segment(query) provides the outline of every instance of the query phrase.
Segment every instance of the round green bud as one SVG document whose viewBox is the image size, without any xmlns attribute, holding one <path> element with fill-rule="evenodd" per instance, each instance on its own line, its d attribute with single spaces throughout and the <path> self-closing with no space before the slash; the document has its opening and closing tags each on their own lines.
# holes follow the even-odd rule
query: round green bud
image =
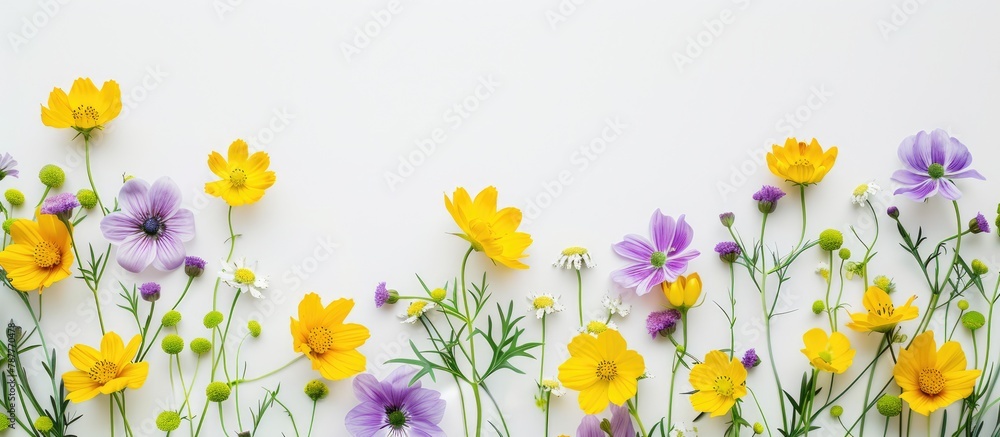
<svg viewBox="0 0 1000 437">
<path fill-rule="evenodd" d="M 6 190 L 4 194 L 5 198 L 11 205 L 15 207 L 23 205 L 25 202 L 25 195 L 19 190 L 11 188 Z"/>
<path fill-rule="evenodd" d="M 172 355 L 176 355 L 183 351 L 184 347 L 184 341 L 179 335 L 175 334 L 170 334 L 161 339 L 161 347 L 166 354 Z"/>
<path fill-rule="evenodd" d="M 174 310 L 170 310 L 163 315 L 161 320 L 161 324 L 165 327 L 172 327 L 177 325 L 181 321 L 182 317 L 181 313 Z"/>
<path fill-rule="evenodd" d="M 846 261 L 846 260 L 850 259 L 851 255 L 851 251 L 847 248 L 841 248 L 838 253 L 839 258 Z"/>
<path fill-rule="evenodd" d="M 902 403 L 900 398 L 894 395 L 888 394 L 884 394 L 877 402 L 877 409 L 879 413 L 886 417 L 894 417 L 900 415 L 902 408 Z"/>
<path fill-rule="evenodd" d="M 830 410 L 830 415 L 835 418 L 836 418 L 840 417 L 843 413 L 843 407 L 839 405 L 833 405 Z"/>
<path fill-rule="evenodd" d="M 212 343 L 208 339 L 199 337 L 192 340 L 190 344 L 190 350 L 196 354 L 200 355 L 209 352 L 212 348 Z"/>
<path fill-rule="evenodd" d="M 226 401 L 229 397 L 231 393 L 231 387 L 226 383 L 217 381 L 209 384 L 206 388 L 206 395 L 209 401 L 220 403 Z"/>
<path fill-rule="evenodd" d="M 386 302 L 389 304 L 394 304 L 398 302 L 399 300 L 399 295 L 398 291 L 394 290 L 388 290 L 389 293 L 389 297 Z"/>
<path fill-rule="evenodd" d="M 251 336 L 255 338 L 259 337 L 261 333 L 262 329 L 261 325 L 258 321 L 254 320 L 250 320 L 248 323 L 248 330 Z"/>
<path fill-rule="evenodd" d="M 39 180 L 46 186 L 52 188 L 59 188 L 65 181 L 65 172 L 59 167 L 53 164 L 49 164 L 42 167 L 39 173 Z"/>
<path fill-rule="evenodd" d="M 819 237 L 819 246 L 826 251 L 833 251 L 839 249 L 843 243 L 843 234 L 839 230 L 833 229 L 829 229 L 822 231 Z"/>
<path fill-rule="evenodd" d="M 224 319 L 224 315 L 218 311 L 211 311 L 204 316 L 203 322 L 204 326 L 209 329 L 213 329 L 217 327 L 221 324 Z"/>
<path fill-rule="evenodd" d="M 0 432 L 2 432 L 10 427 L 10 421 L 9 417 L 5 414 L 0 414 Z"/>
<path fill-rule="evenodd" d="M 753 430 L 754 434 L 763 434 L 765 430 L 764 425 L 759 422 L 757 422 L 753 424 Z"/>
<path fill-rule="evenodd" d="M 686 351 L 686 347 L 683 345 L 677 345 L 676 349 L 678 354 L 684 354 Z"/>
<path fill-rule="evenodd" d="M 95 192 L 89 189 L 80 189 L 76 195 L 77 199 L 81 206 L 87 209 L 91 209 L 95 207 L 98 203 L 98 198 Z"/>
<path fill-rule="evenodd" d="M 890 278 L 883 275 L 875 276 L 874 285 L 887 293 L 892 293 L 895 289 L 895 285 Z"/>
<path fill-rule="evenodd" d="M 958 301 L 956 305 L 961 311 L 965 311 L 969 309 L 970 306 L 968 301 L 964 299 Z"/>
<path fill-rule="evenodd" d="M 815 314 L 819 314 L 825 311 L 826 307 L 824 301 L 820 300 L 817 300 L 813 302 L 812 307 L 812 312 Z"/>
<path fill-rule="evenodd" d="M 10 218 L 8 219 L 3 221 L 2 226 L 3 231 L 8 234 L 10 234 L 13 223 L 21 219 L 17 218 Z"/>
<path fill-rule="evenodd" d="M 319 380 L 312 380 L 305 385 L 304 392 L 311 400 L 316 401 L 320 400 L 324 398 L 329 394 L 329 390 L 326 384 Z"/>
<path fill-rule="evenodd" d="M 444 300 L 447 296 L 447 291 L 442 288 L 436 288 L 429 293 L 432 299 L 439 302 Z"/>
<path fill-rule="evenodd" d="M 986 264 L 982 261 L 978 259 L 974 259 L 971 264 L 971 269 L 974 274 L 982 276 L 988 273 L 989 269 Z"/>
<path fill-rule="evenodd" d="M 178 429 L 181 423 L 181 417 L 177 412 L 171 411 L 164 411 L 159 414 L 156 420 L 156 426 L 160 431 L 169 432 Z"/>
<path fill-rule="evenodd" d="M 969 311 L 962 316 L 961 321 L 964 326 L 972 331 L 974 331 L 985 326 L 986 320 L 983 314 L 977 311 Z"/>
<path fill-rule="evenodd" d="M 52 419 L 47 416 L 40 416 L 34 421 L 33 425 L 36 430 L 43 433 L 46 433 L 52 430 L 54 426 Z"/>
</svg>

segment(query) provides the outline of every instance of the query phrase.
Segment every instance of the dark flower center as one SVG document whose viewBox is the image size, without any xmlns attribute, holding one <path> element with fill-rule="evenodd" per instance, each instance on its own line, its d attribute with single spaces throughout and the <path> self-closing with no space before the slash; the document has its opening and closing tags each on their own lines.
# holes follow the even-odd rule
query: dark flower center
<svg viewBox="0 0 1000 437">
<path fill-rule="evenodd" d="M 667 257 L 665 253 L 660 251 L 657 251 L 652 253 L 650 261 L 651 265 L 657 268 L 661 268 L 665 264 Z"/>
<path fill-rule="evenodd" d="M 159 234 L 162 228 L 162 225 L 159 219 L 155 217 L 149 217 L 143 222 L 142 227 L 143 232 L 150 236 L 154 236 Z"/>
<path fill-rule="evenodd" d="M 928 175 L 934 179 L 938 179 L 944 176 L 945 172 L 944 166 L 940 164 L 936 163 L 932 163 L 928 168 Z"/>
<path fill-rule="evenodd" d="M 389 424 L 393 429 L 400 429 L 404 427 L 407 421 L 406 415 L 401 409 L 391 407 L 386 409 L 386 413 Z"/>
</svg>

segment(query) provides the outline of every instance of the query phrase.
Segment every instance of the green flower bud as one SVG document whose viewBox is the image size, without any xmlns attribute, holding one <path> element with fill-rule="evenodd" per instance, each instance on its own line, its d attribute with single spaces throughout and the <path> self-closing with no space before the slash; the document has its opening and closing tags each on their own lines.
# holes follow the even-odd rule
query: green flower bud
<svg viewBox="0 0 1000 437">
<path fill-rule="evenodd" d="M 161 339 L 161 347 L 166 354 L 171 355 L 176 355 L 183 351 L 184 347 L 184 341 L 179 335 L 175 334 L 170 334 Z"/>
<path fill-rule="evenodd" d="M 444 300 L 447 296 L 447 291 L 442 288 L 436 288 L 430 292 L 430 297 L 434 300 L 439 302 Z"/>
<path fill-rule="evenodd" d="M 850 259 L 851 255 L 851 251 L 847 248 L 841 248 L 838 254 L 839 258 L 846 261 L 846 260 Z"/>
<path fill-rule="evenodd" d="M 43 433 L 46 433 L 52 430 L 54 426 L 52 419 L 47 416 L 40 416 L 34 421 L 33 425 L 36 430 Z"/>
<path fill-rule="evenodd" d="M 839 405 L 834 405 L 830 410 L 830 415 L 835 418 L 836 418 L 840 417 L 843 413 L 843 407 Z"/>
<path fill-rule="evenodd" d="M 892 293 L 895 289 L 895 285 L 890 278 L 880 275 L 875 277 L 874 281 L 874 285 L 887 293 Z"/>
<path fill-rule="evenodd" d="M 399 295 L 398 291 L 394 290 L 388 290 L 389 296 L 389 297 L 386 302 L 389 304 L 394 304 L 398 302 L 399 300 Z"/>
<path fill-rule="evenodd" d="M 248 323 L 248 329 L 251 336 L 255 338 L 259 337 L 262 329 L 261 325 L 258 321 L 254 320 L 250 320 Z"/>
<path fill-rule="evenodd" d="M 213 329 L 217 327 L 221 324 L 224 319 L 224 315 L 218 311 L 212 311 L 204 316 L 203 322 L 204 326 L 209 329 Z"/>
<path fill-rule="evenodd" d="M 677 345 L 676 349 L 678 354 L 684 354 L 686 351 L 686 347 L 683 345 Z"/>
<path fill-rule="evenodd" d="M 2 223 L 2 228 L 5 233 L 10 234 L 13 223 L 21 219 L 17 218 L 9 218 Z"/>
<path fill-rule="evenodd" d="M 812 312 L 815 314 L 819 314 L 825 311 L 826 307 L 824 301 L 822 300 L 816 300 L 812 305 Z"/>
<path fill-rule="evenodd" d="M 985 326 L 986 320 L 983 314 L 977 311 L 969 311 L 962 316 L 961 321 L 963 325 L 970 330 L 974 331 Z"/>
<path fill-rule="evenodd" d="M 25 195 L 19 190 L 11 188 L 6 190 L 4 195 L 6 199 L 11 205 L 15 207 L 23 205 L 25 202 Z"/>
<path fill-rule="evenodd" d="M 329 389 L 325 383 L 319 380 L 312 380 L 305 385 L 304 392 L 311 400 L 316 401 L 320 400 L 326 397 L 329 393 Z"/>
<path fill-rule="evenodd" d="M 978 259 L 974 259 L 971 264 L 971 269 L 974 274 L 982 276 L 988 273 L 989 269 L 986 264 L 982 261 Z"/>
<path fill-rule="evenodd" d="M 765 430 L 764 426 L 760 422 L 756 422 L 753 426 L 753 430 L 754 434 L 763 434 Z"/>
<path fill-rule="evenodd" d="M 94 208 L 98 203 L 98 198 L 95 192 L 89 189 L 82 189 L 77 192 L 76 196 L 78 201 L 83 208 L 90 209 Z"/>
<path fill-rule="evenodd" d="M 734 223 L 735 219 L 735 214 L 731 212 L 725 212 L 727 213 L 720 214 L 719 218 L 721 223 L 727 228 L 731 228 Z"/>
<path fill-rule="evenodd" d="M 201 355 L 208 352 L 212 349 L 212 343 L 208 339 L 204 338 L 196 338 L 190 342 L 190 350 L 196 354 Z"/>
<path fill-rule="evenodd" d="M 958 301 L 956 305 L 961 311 L 965 311 L 969 309 L 970 306 L 968 301 L 964 299 L 963 299 L 959 301 Z"/>
<path fill-rule="evenodd" d="M 902 408 L 902 403 L 899 397 L 889 394 L 884 394 L 877 402 L 877 409 L 879 413 L 886 417 L 894 417 L 900 415 Z"/>
<path fill-rule="evenodd" d="M 11 424 L 9 417 L 5 414 L 0 414 L 0 432 L 2 432 L 7 429 L 10 428 L 10 422 Z"/>
<path fill-rule="evenodd" d="M 206 388 L 206 393 L 207 399 L 211 402 L 221 403 L 227 400 L 231 393 L 231 388 L 226 382 L 211 382 Z"/>
<path fill-rule="evenodd" d="M 42 167 L 39 173 L 39 180 L 46 186 L 52 188 L 59 188 L 65 181 L 65 172 L 59 167 L 53 164 L 49 164 Z"/>
<path fill-rule="evenodd" d="M 173 411 L 164 411 L 159 414 L 156 420 L 156 426 L 160 431 L 169 432 L 178 429 L 181 423 L 181 418 L 179 414 Z"/>
<path fill-rule="evenodd" d="M 833 251 L 839 249 L 843 243 L 843 234 L 839 230 L 833 229 L 829 229 L 822 231 L 819 237 L 819 246 L 826 251 Z"/>
<path fill-rule="evenodd" d="M 162 316 L 161 323 L 164 327 L 172 327 L 177 325 L 181 320 L 182 316 L 180 312 L 172 310 L 167 312 Z"/>
</svg>

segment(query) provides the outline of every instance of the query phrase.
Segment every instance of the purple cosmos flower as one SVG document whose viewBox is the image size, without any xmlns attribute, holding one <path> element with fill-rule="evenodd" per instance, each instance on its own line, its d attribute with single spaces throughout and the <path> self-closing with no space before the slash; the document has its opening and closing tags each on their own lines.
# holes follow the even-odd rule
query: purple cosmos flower
<svg viewBox="0 0 1000 437">
<path fill-rule="evenodd" d="M 786 193 L 779 188 L 765 184 L 760 190 L 753 194 L 752 199 L 758 202 L 758 208 L 761 213 L 772 213 L 776 208 L 776 204 L 779 199 L 785 196 Z"/>
<path fill-rule="evenodd" d="M 673 281 L 686 271 L 688 262 L 701 254 L 696 250 L 686 250 L 693 239 L 693 229 L 685 221 L 685 216 L 681 215 L 676 221 L 671 217 L 663 214 L 658 208 L 651 217 L 649 227 L 652 241 L 635 234 L 626 235 L 622 241 L 613 245 L 614 252 L 634 262 L 630 265 L 611 273 L 612 280 L 624 287 L 634 289 L 638 295 L 645 295 L 654 287 L 665 281 Z"/>
<path fill-rule="evenodd" d="M 648 315 L 646 323 L 647 331 L 654 339 L 657 334 L 667 335 L 673 331 L 681 317 L 681 313 L 675 309 L 668 309 L 661 311 L 653 312 Z"/>
<path fill-rule="evenodd" d="M 750 369 L 755 367 L 761 363 L 760 359 L 756 353 L 754 348 L 749 348 L 745 353 L 741 360 L 741 362 L 745 369 Z"/>
<path fill-rule="evenodd" d="M 613 437 L 634 437 L 636 433 L 630 416 L 627 407 L 612 404 L 610 408 L 612 412 L 612 417 L 609 423 L 607 420 L 602 421 L 593 415 L 588 415 L 584 417 L 577 431 L 577 437 L 606 437 L 609 435 L 602 429 L 602 425 L 608 429 Z"/>
<path fill-rule="evenodd" d="M 153 302 L 157 301 L 160 297 L 161 286 L 157 283 L 153 282 L 146 282 L 141 285 L 139 289 L 142 299 L 148 302 Z"/>
<path fill-rule="evenodd" d="M 184 259 L 184 268 L 185 274 L 192 278 L 200 276 L 203 272 L 206 265 L 206 261 L 202 258 L 195 256 L 186 256 Z"/>
<path fill-rule="evenodd" d="M 0 180 L 1 180 L 8 176 L 13 177 L 19 177 L 19 170 L 14 168 L 18 163 L 12 157 L 9 153 L 4 153 L 0 158 Z"/>
<path fill-rule="evenodd" d="M 347 413 L 345 425 L 349 433 L 356 437 L 387 436 L 401 436 L 446 437 L 445 433 L 438 425 L 444 415 L 446 402 L 440 398 L 440 393 L 430 389 L 422 388 L 419 381 L 412 385 L 408 385 L 416 370 L 409 367 L 398 367 L 386 379 L 379 381 L 370 374 L 362 374 L 356 377 L 353 385 L 355 396 L 362 402 Z"/>
<path fill-rule="evenodd" d="M 970 221 L 969 225 L 969 229 L 972 233 L 976 234 L 981 233 L 989 233 L 991 229 L 988 221 L 982 213 L 978 213 L 976 217 Z"/>
<path fill-rule="evenodd" d="M 377 286 L 375 290 L 374 297 L 376 308 L 380 308 L 388 301 L 389 297 L 389 293 L 386 287 L 386 282 L 380 282 Z"/>
<path fill-rule="evenodd" d="M 725 241 L 717 244 L 714 249 L 719 255 L 722 260 L 729 263 L 735 262 L 738 257 L 740 256 L 741 252 L 740 246 L 736 243 L 731 241 Z"/>
<path fill-rule="evenodd" d="M 71 193 L 62 193 L 45 199 L 41 207 L 41 214 L 47 214 L 56 215 L 63 219 L 69 219 L 72 215 L 73 210 L 81 205 L 75 195 Z"/>
<path fill-rule="evenodd" d="M 978 171 L 969 168 L 973 157 L 966 146 L 940 128 L 929 133 L 922 131 L 903 140 L 898 149 L 898 156 L 904 165 L 903 169 L 894 172 L 891 179 L 902 186 L 893 194 L 902 194 L 916 201 L 922 201 L 939 193 L 948 200 L 956 200 L 961 197 L 961 193 L 955 184 L 954 179 L 970 178 L 986 180 Z"/>
<path fill-rule="evenodd" d="M 108 215 L 101 222 L 100 227 L 104 237 L 112 243 L 118 245 L 117 260 L 122 267 L 131 272 L 136 273 L 142 271 L 151 264 L 157 269 L 167 271 L 175 269 L 182 265 L 185 259 L 185 250 L 183 243 L 193 239 L 195 226 L 193 214 L 188 209 L 180 208 L 181 198 L 180 188 L 169 178 L 164 177 L 159 179 L 151 186 L 145 181 L 135 178 L 131 179 L 124 184 L 118 195 L 122 210 Z"/>
</svg>

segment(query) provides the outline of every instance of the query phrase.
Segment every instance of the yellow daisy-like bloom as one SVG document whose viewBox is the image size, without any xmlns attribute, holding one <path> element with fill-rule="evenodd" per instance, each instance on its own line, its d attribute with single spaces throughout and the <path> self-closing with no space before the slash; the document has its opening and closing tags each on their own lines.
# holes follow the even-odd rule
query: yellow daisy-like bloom
<svg viewBox="0 0 1000 437">
<path fill-rule="evenodd" d="M 689 377 L 690 384 L 697 390 L 690 398 L 693 407 L 696 411 L 710 413 L 711 418 L 728 413 L 738 399 L 747 394 L 746 383 L 747 371 L 739 359 L 734 358 L 730 361 L 725 353 L 714 349 L 706 355 L 704 362 L 696 365 L 692 368 Z"/>
<path fill-rule="evenodd" d="M 445 206 L 464 234 L 455 234 L 471 243 L 475 250 L 483 252 L 492 260 L 511 268 L 522 269 L 529 267 L 519 260 L 528 256 L 522 252 L 533 242 L 529 234 L 516 231 L 522 219 L 522 213 L 518 208 L 509 207 L 497 210 L 497 189 L 491 186 L 482 190 L 473 201 L 465 189 L 461 187 L 456 189 L 451 200 L 445 194 Z"/>
<path fill-rule="evenodd" d="M 678 276 L 676 280 L 672 282 L 665 282 L 661 283 L 661 289 L 671 305 L 683 311 L 694 307 L 697 303 L 702 291 L 702 283 L 698 273 L 693 273 L 686 276 L 682 275 Z"/>
<path fill-rule="evenodd" d="M 816 369 L 837 374 L 843 373 L 852 365 L 856 350 L 851 348 L 850 341 L 843 333 L 835 332 L 828 336 L 824 329 L 814 328 L 803 334 L 803 341 L 806 347 L 800 351 L 805 355 Z"/>
<path fill-rule="evenodd" d="M 253 204 L 261 199 L 267 189 L 271 187 L 276 181 L 276 173 L 267 170 L 270 163 L 269 154 L 259 151 L 249 155 L 247 142 L 237 138 L 230 146 L 228 150 L 228 161 L 219 153 L 213 151 L 209 157 L 208 164 L 212 172 L 222 179 L 217 181 L 206 183 L 205 188 L 206 193 L 223 199 L 231 206 L 237 206 Z"/>
<path fill-rule="evenodd" d="M 330 380 L 344 379 L 364 371 L 367 359 L 356 349 L 365 343 L 370 336 L 369 329 L 359 324 L 343 323 L 355 304 L 353 300 L 341 298 L 324 307 L 320 298 L 316 293 L 308 293 L 298 306 L 299 320 L 291 319 L 291 330 L 294 350 L 305 355 L 312 363 L 313 370 L 318 370 L 323 377 Z"/>
<path fill-rule="evenodd" d="M 604 410 L 610 402 L 620 406 L 637 393 L 638 379 L 645 371 L 645 365 L 643 357 L 633 350 L 628 350 L 626 342 L 618 331 L 606 330 L 595 337 L 587 334 L 577 335 L 568 346 L 571 357 L 558 367 L 558 378 L 566 388 L 579 391 L 578 403 L 585 414 L 597 414 Z"/>
<path fill-rule="evenodd" d="M 932 331 L 926 331 L 915 338 L 909 348 L 901 350 L 896 364 L 893 370 L 894 379 L 902 390 L 900 397 L 907 402 L 913 411 L 926 416 L 937 409 L 946 407 L 954 402 L 968 397 L 973 391 L 976 379 L 982 374 L 978 369 L 967 370 L 966 357 L 959 343 L 955 341 L 947 341 L 938 351 Z"/>
<path fill-rule="evenodd" d="M 147 362 L 132 363 L 141 345 L 141 335 L 135 335 L 128 344 L 124 345 L 122 338 L 114 332 L 108 332 L 102 339 L 99 351 L 87 345 L 77 344 L 69 352 L 69 360 L 77 370 L 66 372 L 63 376 L 63 381 L 68 392 L 67 399 L 75 403 L 85 402 L 101 394 L 111 394 L 127 389 L 140 389 L 148 377 L 149 367 Z"/>
<path fill-rule="evenodd" d="M 41 119 L 44 125 L 56 128 L 73 128 L 82 132 L 88 132 L 95 128 L 99 129 L 119 115 L 122 107 L 121 96 L 119 85 L 113 80 L 106 81 L 99 91 L 90 78 L 78 78 L 74 82 L 68 95 L 60 88 L 54 88 L 50 94 L 47 107 L 41 106 Z"/>
<path fill-rule="evenodd" d="M 773 145 L 772 152 L 767 154 L 766 159 L 770 171 L 775 175 L 793 183 L 803 185 L 814 184 L 820 182 L 833 166 L 837 158 L 838 150 L 835 146 L 824 151 L 815 138 L 808 144 L 799 141 L 793 137 L 787 139 L 783 147 Z"/>
<path fill-rule="evenodd" d="M 911 296 L 903 306 L 898 308 L 894 307 L 891 299 L 885 291 L 876 286 L 870 286 L 864 294 L 863 304 L 867 312 L 851 314 L 852 322 L 848 323 L 847 327 L 860 332 L 876 332 L 885 333 L 890 331 L 900 322 L 918 318 L 918 308 L 911 305 L 917 296 Z"/>
<path fill-rule="evenodd" d="M 7 246 L 0 254 L 0 265 L 6 272 L 8 278 L 16 289 L 23 291 L 39 290 L 39 292 L 57 282 L 70 276 L 74 257 L 72 251 L 72 238 L 66 226 L 55 215 L 39 214 L 37 221 L 23 219 L 15 221 L 9 228 L 13 243 Z"/>
</svg>

